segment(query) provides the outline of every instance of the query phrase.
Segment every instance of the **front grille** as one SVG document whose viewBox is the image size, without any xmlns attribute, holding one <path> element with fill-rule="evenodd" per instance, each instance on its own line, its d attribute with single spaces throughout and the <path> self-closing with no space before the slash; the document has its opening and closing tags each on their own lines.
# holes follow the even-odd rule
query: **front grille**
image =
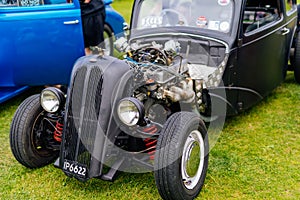
<svg viewBox="0 0 300 200">
<path fill-rule="evenodd" d="M 103 74 L 101 69 L 96 66 L 84 66 L 78 68 L 73 74 L 71 85 L 68 97 L 68 101 L 67 105 L 64 132 L 64 137 L 62 146 L 61 165 L 66 160 L 74 162 L 86 167 L 89 170 L 86 177 L 77 177 L 81 179 L 86 179 L 97 176 L 101 172 L 98 170 L 91 170 L 91 162 L 96 159 L 93 153 L 94 151 L 97 129 L 99 113 L 101 103 L 102 95 Z M 72 175 L 76 177 L 76 173 Z"/>
</svg>

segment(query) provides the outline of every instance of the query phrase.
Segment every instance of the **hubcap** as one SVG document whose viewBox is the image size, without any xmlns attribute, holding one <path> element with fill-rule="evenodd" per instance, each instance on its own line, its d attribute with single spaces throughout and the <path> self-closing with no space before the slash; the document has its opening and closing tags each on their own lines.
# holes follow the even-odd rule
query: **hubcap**
<svg viewBox="0 0 300 200">
<path fill-rule="evenodd" d="M 185 142 L 181 161 L 181 170 L 182 180 L 185 187 L 190 190 L 194 188 L 200 180 L 203 169 L 204 161 L 204 142 L 201 133 L 197 130 L 195 130 L 190 133 Z"/>
</svg>

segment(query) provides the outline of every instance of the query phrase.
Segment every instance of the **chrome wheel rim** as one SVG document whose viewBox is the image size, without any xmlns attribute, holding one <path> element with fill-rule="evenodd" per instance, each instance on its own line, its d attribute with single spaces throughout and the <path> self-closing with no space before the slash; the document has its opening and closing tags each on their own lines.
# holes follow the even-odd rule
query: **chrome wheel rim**
<svg viewBox="0 0 300 200">
<path fill-rule="evenodd" d="M 204 150 L 204 141 L 201 134 L 198 130 L 193 130 L 188 136 L 186 140 L 183 148 L 183 152 L 181 162 L 181 172 L 183 184 L 188 190 L 191 190 L 195 188 L 199 181 L 201 177 L 201 175 L 203 171 L 205 153 Z"/>
</svg>

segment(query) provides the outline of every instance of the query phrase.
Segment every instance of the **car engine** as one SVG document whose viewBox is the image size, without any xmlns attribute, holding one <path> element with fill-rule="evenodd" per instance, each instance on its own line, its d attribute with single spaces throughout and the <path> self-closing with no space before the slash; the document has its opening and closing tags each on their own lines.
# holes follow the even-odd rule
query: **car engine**
<svg viewBox="0 0 300 200">
<path fill-rule="evenodd" d="M 224 60 L 218 67 L 214 66 L 213 67 L 200 64 L 191 63 L 185 58 L 186 54 L 182 55 L 180 42 L 173 40 L 166 41 L 163 45 L 155 42 L 141 44 L 137 42 L 133 43 L 129 46 L 125 39 L 120 39 L 116 42 L 116 46 L 119 51 L 123 51 L 127 52 L 124 56 L 128 63 L 135 72 L 135 79 L 136 85 L 142 86 L 135 89 L 135 97 L 144 102 L 148 97 L 162 102 L 166 105 L 171 104 L 175 102 L 186 103 L 196 106 L 196 109 L 202 114 L 209 115 L 210 103 L 210 99 L 208 89 L 210 87 L 217 87 L 221 81 L 226 63 Z"/>
</svg>

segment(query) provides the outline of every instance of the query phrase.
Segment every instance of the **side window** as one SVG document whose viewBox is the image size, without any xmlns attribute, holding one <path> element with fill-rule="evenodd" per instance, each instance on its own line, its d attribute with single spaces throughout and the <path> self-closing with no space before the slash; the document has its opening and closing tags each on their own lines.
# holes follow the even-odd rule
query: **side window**
<svg viewBox="0 0 300 200">
<path fill-rule="evenodd" d="M 292 11 L 296 10 L 297 9 L 296 0 L 286 0 L 286 13 L 288 14 Z"/>
<path fill-rule="evenodd" d="M 20 6 L 31 6 L 46 5 L 57 4 L 72 3 L 72 1 L 68 0 L 0 0 L 0 8 L 3 7 Z"/>
<path fill-rule="evenodd" d="M 44 5 L 58 4 L 69 3 L 65 0 L 16 0 L 19 1 L 19 6 L 29 6 Z"/>
<path fill-rule="evenodd" d="M 44 3 L 44 1 L 42 0 L 18 0 L 19 6 L 34 6 L 43 5 Z"/>
<path fill-rule="evenodd" d="M 260 0 L 262 1 L 256 0 L 249 0 L 246 2 L 246 6 L 244 11 L 243 20 L 243 29 L 244 33 L 247 33 L 256 30 L 280 19 L 281 18 L 280 11 L 280 7 L 278 4 L 279 1 L 274 1 Z"/>
<path fill-rule="evenodd" d="M 18 6 L 18 4 L 17 0 L 0 0 L 0 9 L 1 7 L 14 6 Z"/>
</svg>

